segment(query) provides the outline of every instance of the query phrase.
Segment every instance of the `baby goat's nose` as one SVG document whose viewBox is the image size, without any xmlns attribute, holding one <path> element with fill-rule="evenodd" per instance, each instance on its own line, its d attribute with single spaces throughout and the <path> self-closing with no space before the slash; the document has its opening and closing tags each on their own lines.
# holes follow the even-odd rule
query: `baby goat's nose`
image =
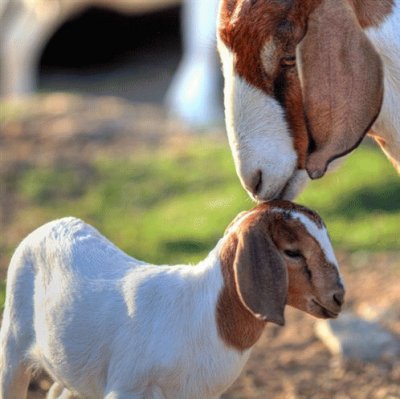
<svg viewBox="0 0 400 399">
<path fill-rule="evenodd" d="M 336 292 L 333 296 L 333 300 L 340 308 L 343 305 L 344 301 L 344 291 L 342 290 L 338 292 Z"/>
</svg>

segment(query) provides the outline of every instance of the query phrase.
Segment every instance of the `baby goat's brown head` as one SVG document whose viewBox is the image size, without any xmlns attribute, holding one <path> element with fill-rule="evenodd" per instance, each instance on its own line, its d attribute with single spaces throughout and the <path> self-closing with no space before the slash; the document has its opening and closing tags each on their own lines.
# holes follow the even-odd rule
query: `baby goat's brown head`
<svg viewBox="0 0 400 399">
<path fill-rule="evenodd" d="M 380 112 L 383 93 L 383 75 L 380 57 L 362 29 L 367 26 L 379 24 L 392 9 L 393 0 L 366 1 L 352 0 L 221 0 L 218 25 L 218 46 L 221 57 L 225 82 L 225 107 L 227 131 L 237 171 L 243 186 L 256 200 L 267 200 L 280 198 L 293 199 L 307 178 L 306 170 L 311 178 L 321 177 L 331 161 L 349 152 L 357 146 Z"/>
<path fill-rule="evenodd" d="M 218 309 L 218 323 L 221 333 L 225 340 L 237 339 L 237 334 L 232 334 L 231 329 L 241 325 L 256 327 L 254 331 L 245 333 L 247 344 L 231 344 L 242 348 L 254 344 L 252 340 L 257 339 L 264 322 L 269 321 L 280 325 L 284 325 L 284 309 L 287 304 L 320 318 L 334 318 L 339 314 L 344 300 L 344 288 L 338 266 L 325 225 L 318 215 L 304 207 L 285 201 L 271 201 L 239 215 L 227 230 L 221 253 L 222 268 L 225 285 L 220 297 Z"/>
</svg>

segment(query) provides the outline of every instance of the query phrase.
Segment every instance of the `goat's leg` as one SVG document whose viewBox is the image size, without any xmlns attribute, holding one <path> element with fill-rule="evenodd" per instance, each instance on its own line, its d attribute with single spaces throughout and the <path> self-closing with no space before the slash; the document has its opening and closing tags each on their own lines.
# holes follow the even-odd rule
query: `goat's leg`
<svg viewBox="0 0 400 399">
<path fill-rule="evenodd" d="M 1 353 L 0 368 L 0 399 L 25 399 L 27 394 L 28 387 L 30 379 L 30 373 L 24 364 L 21 358 L 17 356 L 13 356 L 9 353 Z"/>
<path fill-rule="evenodd" d="M 47 394 L 46 399 L 72 399 L 76 398 L 68 389 L 64 388 L 64 386 L 56 382 L 54 382 Z"/>
<path fill-rule="evenodd" d="M 46 399 L 73 399 L 77 397 L 75 395 L 62 385 L 57 382 L 55 382 L 50 388 L 48 393 L 47 391 Z"/>
<path fill-rule="evenodd" d="M 27 362 L 27 354 L 33 343 L 34 336 L 33 325 L 34 272 L 33 267 L 29 259 L 25 256 L 23 248 L 19 247 L 16 251 L 11 261 L 7 277 L 6 298 L 3 320 L 0 332 L 0 399 L 22 399 L 26 398 L 27 391 L 31 373 Z"/>
<path fill-rule="evenodd" d="M 25 352 L 18 341 L 18 338 L 13 334 L 10 319 L 6 313 L 7 309 L 6 309 L 2 326 L 0 333 L 0 399 L 22 399 L 26 398 L 30 376 L 30 372 L 25 363 Z"/>
<path fill-rule="evenodd" d="M 53 383 L 48 392 L 46 396 L 46 399 L 58 399 L 63 392 L 64 388 L 63 386 L 56 382 L 54 383 Z"/>
<path fill-rule="evenodd" d="M 173 116 L 176 116 L 191 125 L 201 127 L 213 124 L 222 120 L 223 116 L 222 103 L 220 99 L 220 71 L 215 42 L 216 32 L 216 20 L 218 0 L 185 0 L 183 7 L 182 22 L 184 55 L 167 93 L 166 100 L 167 106 Z"/>
</svg>

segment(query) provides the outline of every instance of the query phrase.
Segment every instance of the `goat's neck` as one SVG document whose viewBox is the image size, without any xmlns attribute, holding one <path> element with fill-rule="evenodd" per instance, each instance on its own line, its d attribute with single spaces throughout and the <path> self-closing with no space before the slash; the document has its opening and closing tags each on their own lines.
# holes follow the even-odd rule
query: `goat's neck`
<svg viewBox="0 0 400 399">
<path fill-rule="evenodd" d="M 233 266 L 236 249 L 236 244 L 233 240 L 226 243 L 220 248 L 219 253 L 218 265 L 222 273 L 223 283 L 222 289 L 219 294 L 217 305 L 216 314 L 217 327 L 220 338 L 224 341 L 226 345 L 241 352 L 251 348 L 261 336 L 266 323 L 258 319 L 246 308 L 239 297 L 235 280 Z"/>
<path fill-rule="evenodd" d="M 196 266 L 191 268 L 191 273 L 200 277 L 200 281 L 196 279 L 197 296 L 213 298 L 214 307 L 212 310 L 217 329 L 218 334 L 228 348 L 243 352 L 252 347 L 260 337 L 264 328 L 266 323 L 257 319 L 243 304 L 238 294 L 234 276 L 233 263 L 235 258 L 236 246 L 235 241 L 222 238 L 214 250 L 210 252 L 207 258 Z"/>
</svg>

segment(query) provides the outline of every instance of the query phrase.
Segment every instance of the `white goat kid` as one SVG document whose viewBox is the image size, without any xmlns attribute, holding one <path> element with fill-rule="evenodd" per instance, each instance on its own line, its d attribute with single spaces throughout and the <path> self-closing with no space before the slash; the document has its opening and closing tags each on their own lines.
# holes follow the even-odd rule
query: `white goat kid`
<svg viewBox="0 0 400 399">
<path fill-rule="evenodd" d="M 251 348 L 258 339 L 268 321 L 284 325 L 284 305 L 288 304 L 321 318 L 337 317 L 344 299 L 344 289 L 336 260 L 323 222 L 315 213 L 303 207 L 283 201 L 262 205 L 239 215 L 207 258 L 196 266 L 156 266 L 143 263 L 125 254 L 90 226 L 77 219 L 67 218 L 48 223 L 35 231 L 22 241 L 12 259 L 8 273 L 6 302 L 0 338 L 0 399 L 25 399 L 31 369 L 44 368 L 56 382 L 49 393 L 50 397 L 73 397 L 119 399 L 195 399 L 218 398 L 237 377 L 249 356 Z"/>
<path fill-rule="evenodd" d="M 359 0 L 221 0 L 218 21 L 218 42 L 225 80 L 225 111 L 229 139 L 239 177 L 249 194 L 259 200 L 278 198 L 293 199 L 309 178 L 322 177 L 331 161 L 355 149 L 368 131 L 372 134 L 400 173 L 400 38 L 400 0 L 363 1 Z M 296 64 L 296 53 L 299 59 Z"/>
</svg>

